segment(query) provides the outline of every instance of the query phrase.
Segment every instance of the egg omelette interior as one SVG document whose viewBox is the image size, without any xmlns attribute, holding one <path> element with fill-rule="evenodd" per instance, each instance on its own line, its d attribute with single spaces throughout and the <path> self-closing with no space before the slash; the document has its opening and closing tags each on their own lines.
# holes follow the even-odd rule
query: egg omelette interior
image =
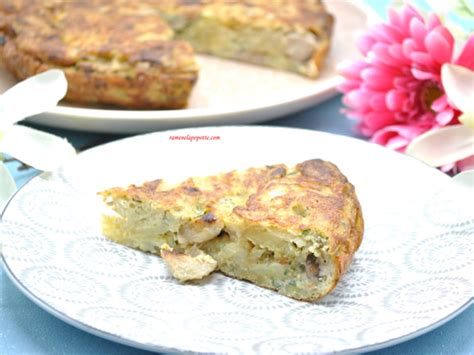
<svg viewBox="0 0 474 355">
<path fill-rule="evenodd" d="M 124 245 L 161 256 L 164 260 L 173 276 L 183 282 L 203 278 L 215 270 L 236 278 L 246 280 L 298 300 L 316 301 L 331 291 L 348 268 L 354 254 L 361 242 L 364 228 L 361 208 L 353 186 L 334 164 L 315 158 L 290 167 L 282 164 L 229 172 L 214 176 L 190 178 L 176 185 L 169 185 L 162 180 L 151 181 L 139 186 L 132 185 L 127 188 L 116 187 L 100 192 L 108 209 L 102 218 L 103 234 L 111 240 Z"/>
</svg>

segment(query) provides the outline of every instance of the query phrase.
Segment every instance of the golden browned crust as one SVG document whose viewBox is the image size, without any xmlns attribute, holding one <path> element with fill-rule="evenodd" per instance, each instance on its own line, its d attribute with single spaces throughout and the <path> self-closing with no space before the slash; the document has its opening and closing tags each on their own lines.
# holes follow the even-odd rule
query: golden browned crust
<svg viewBox="0 0 474 355">
<path fill-rule="evenodd" d="M 354 254 L 361 244 L 364 227 L 362 211 L 353 186 L 334 164 L 318 159 L 303 162 L 292 168 L 282 165 L 277 165 L 260 168 L 251 168 L 242 172 L 234 171 L 224 174 L 203 178 L 192 178 L 170 189 L 159 179 L 140 186 L 131 185 L 128 189 L 114 188 L 103 192 L 102 196 L 117 199 L 124 197 L 138 201 L 155 201 L 165 209 L 201 204 L 204 211 L 210 211 L 226 223 L 248 226 L 256 225 L 273 230 L 284 230 L 295 236 L 305 235 L 305 231 L 311 231 L 327 240 L 328 254 L 336 266 L 332 285 L 328 291 L 332 290 L 350 265 Z M 222 211 L 220 200 L 230 197 L 239 196 L 230 210 Z"/>
<path fill-rule="evenodd" d="M 178 185 L 171 188 L 165 184 L 163 180 L 159 179 L 145 183 L 139 186 L 131 185 L 127 188 L 115 187 L 99 193 L 105 197 L 121 198 L 123 197 L 143 201 L 159 201 L 162 206 L 169 207 L 179 205 L 189 205 L 196 204 L 197 200 L 202 206 L 203 210 L 210 211 L 215 211 L 214 204 L 225 196 L 241 196 L 244 201 L 262 185 L 275 177 L 274 172 L 282 168 L 286 169 L 285 165 L 277 165 L 261 168 L 250 168 L 242 173 L 234 171 L 214 176 L 210 176 L 203 178 L 189 178 Z M 205 182 L 205 187 L 201 186 L 203 181 Z"/>
<path fill-rule="evenodd" d="M 61 3 L 45 7 L 35 6 L 27 7 L 20 11 L 9 21 L 3 56 L 7 67 L 19 80 L 51 68 L 59 68 L 64 70 L 69 82 L 67 99 L 84 103 L 103 103 L 134 108 L 181 108 L 185 106 L 191 89 L 197 78 L 197 68 L 192 47 L 185 42 L 172 40 L 173 32 L 159 17 L 156 13 L 144 12 L 138 7 L 122 5 L 120 6 L 83 3 Z"/>
<path fill-rule="evenodd" d="M 235 207 L 234 213 L 250 222 L 257 222 L 300 233 L 306 230 L 315 230 L 329 241 L 329 252 L 338 267 L 338 275 L 334 287 L 340 277 L 349 267 L 353 255 L 360 245 L 364 227 L 361 209 L 354 188 L 336 166 L 331 163 L 318 159 L 313 159 L 297 165 L 295 174 L 267 181 L 260 185 L 256 193 L 252 194 L 245 205 Z M 285 193 L 276 199 L 271 200 L 267 198 L 269 191 L 281 189 L 283 185 Z M 286 213 L 291 210 L 296 213 Z"/>
</svg>

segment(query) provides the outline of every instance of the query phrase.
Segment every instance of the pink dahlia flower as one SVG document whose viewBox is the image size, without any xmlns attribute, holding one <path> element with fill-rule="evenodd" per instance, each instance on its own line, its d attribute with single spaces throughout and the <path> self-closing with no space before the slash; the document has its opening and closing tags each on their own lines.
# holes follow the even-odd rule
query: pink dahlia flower
<svg viewBox="0 0 474 355">
<path fill-rule="evenodd" d="M 407 145 L 417 136 L 429 130 L 458 123 L 459 110 L 451 104 L 444 92 L 441 76 L 441 67 L 446 63 L 454 63 L 474 70 L 474 34 L 469 38 L 459 56 L 455 57 L 454 50 L 455 43 L 453 36 L 436 15 L 432 14 L 425 20 L 412 6 L 406 6 L 399 12 L 390 9 L 389 22 L 377 25 L 359 39 L 357 44 L 364 57 L 363 59 L 340 64 L 339 71 L 346 79 L 339 89 L 344 93 L 343 102 L 348 108 L 344 111 L 351 117 L 358 121 L 357 129 L 364 135 L 371 137 L 371 141 L 399 151 L 404 151 Z"/>
</svg>

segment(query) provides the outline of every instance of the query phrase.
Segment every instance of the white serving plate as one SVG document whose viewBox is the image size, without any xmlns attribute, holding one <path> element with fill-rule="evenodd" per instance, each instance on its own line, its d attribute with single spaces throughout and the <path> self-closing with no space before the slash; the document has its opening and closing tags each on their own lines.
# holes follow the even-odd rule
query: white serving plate
<svg viewBox="0 0 474 355">
<path fill-rule="evenodd" d="M 472 200 L 465 191 L 454 189 L 448 176 L 409 157 L 369 143 L 350 138 L 312 131 L 283 128 L 253 127 L 219 127 L 167 131 L 125 139 L 88 150 L 55 172 L 38 176 L 23 187 L 12 199 L 4 212 L 0 226 L 0 239 L 3 244 L 3 261 L 6 272 L 23 293 L 53 315 L 83 330 L 114 341 L 149 350 L 217 353 L 340 352 L 368 351 L 405 341 L 439 326 L 466 308 L 472 302 L 473 292 L 474 219 L 470 207 Z M 218 274 L 199 285 L 182 285 L 171 278 L 160 258 L 129 249 L 106 240 L 100 232 L 98 191 L 110 187 L 159 178 L 176 181 L 195 175 L 205 175 L 235 169 L 279 163 L 291 164 L 312 158 L 321 158 L 334 162 L 355 186 L 363 209 L 366 226 L 363 242 L 348 272 L 333 292 L 321 301 L 313 304 L 291 300 L 272 291 Z M 170 135 L 219 136 L 219 140 L 193 142 L 170 140 Z"/>
</svg>

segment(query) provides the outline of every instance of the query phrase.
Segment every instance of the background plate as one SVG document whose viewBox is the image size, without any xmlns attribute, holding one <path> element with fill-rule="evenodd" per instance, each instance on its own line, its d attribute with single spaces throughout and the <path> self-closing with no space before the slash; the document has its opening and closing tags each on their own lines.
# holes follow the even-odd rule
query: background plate
<svg viewBox="0 0 474 355">
<path fill-rule="evenodd" d="M 340 80 L 336 72 L 336 64 L 343 60 L 357 58 L 358 52 L 353 39 L 355 32 L 365 29 L 370 21 L 376 18 L 375 12 L 368 6 L 358 1 L 327 1 L 328 8 L 336 17 L 332 47 L 321 76 L 315 81 L 295 74 L 237 62 L 200 55 L 199 60 L 201 67 L 198 81 L 193 91 L 188 109 L 178 110 L 119 110 L 115 109 L 74 107 L 63 104 L 49 112 L 32 118 L 29 120 L 56 127 L 114 133 L 131 133 L 151 131 L 158 129 L 202 125 L 241 124 L 252 123 L 278 117 L 301 110 L 333 96 L 336 92 L 336 87 Z M 14 84 L 16 80 L 7 72 L 0 67 L 0 92 Z"/>
<path fill-rule="evenodd" d="M 305 352 L 361 351 L 387 346 L 413 337 L 440 325 L 462 310 L 471 302 L 473 294 L 472 278 L 474 219 L 468 205 L 472 202 L 453 189 L 447 176 L 408 157 L 362 141 L 318 132 L 280 128 L 250 127 L 191 129 L 157 133 L 125 139 L 86 151 L 57 172 L 38 176 L 20 190 L 7 207 L 0 225 L 0 234 L 4 237 L 3 260 L 9 275 L 24 293 L 47 311 L 84 330 L 126 344 L 152 350 L 175 350 L 205 352 L 247 353 L 251 352 L 272 353 L 276 351 Z M 356 187 L 366 221 L 364 240 L 348 272 L 334 291 L 320 302 L 313 304 L 295 301 L 262 288 L 217 274 L 200 285 L 181 285 L 169 276 L 161 259 L 111 243 L 101 235 L 99 225 L 100 203 L 95 193 L 105 188 L 159 178 L 180 180 L 191 175 L 205 175 L 236 168 L 284 162 L 290 164 L 317 157 L 335 162 Z M 170 140 L 170 135 L 219 136 L 220 140 L 195 142 Z"/>
</svg>

